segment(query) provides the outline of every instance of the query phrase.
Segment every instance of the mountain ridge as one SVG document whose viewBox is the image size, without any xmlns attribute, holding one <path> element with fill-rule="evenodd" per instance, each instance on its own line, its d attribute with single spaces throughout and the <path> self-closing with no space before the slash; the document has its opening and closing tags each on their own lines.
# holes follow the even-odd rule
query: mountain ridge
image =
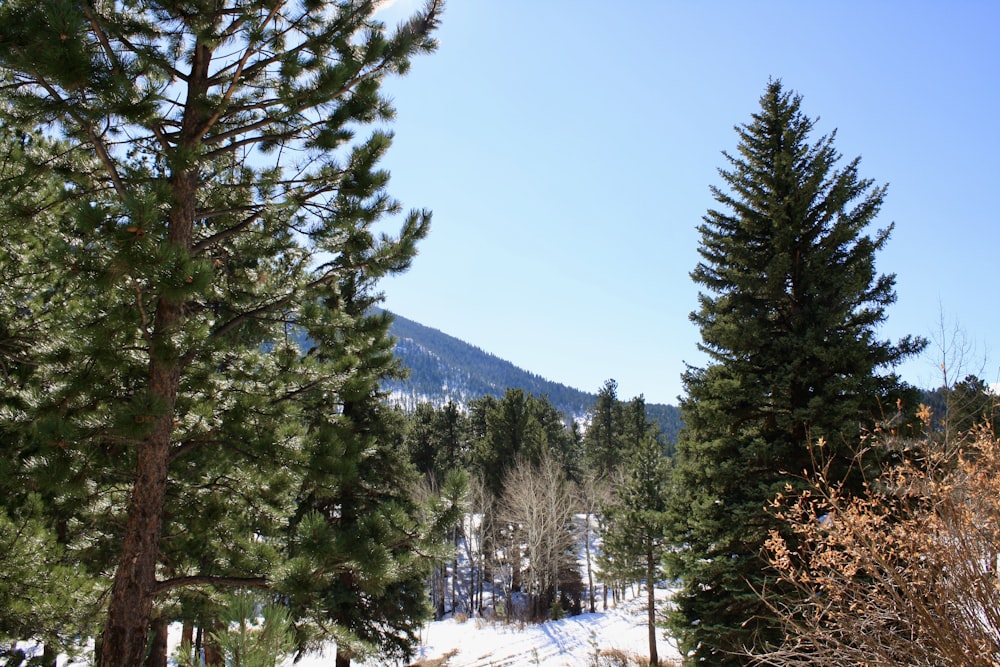
<svg viewBox="0 0 1000 667">
<path fill-rule="evenodd" d="M 486 395 L 501 397 L 508 388 L 520 389 L 537 396 L 543 396 L 569 419 L 586 420 L 597 399 L 596 392 L 588 392 L 546 379 L 482 349 L 441 331 L 389 311 L 393 321 L 389 332 L 396 340 L 396 353 L 410 373 L 409 379 L 384 381 L 382 389 L 390 394 L 391 400 L 410 410 L 419 402 L 429 402 L 439 406 L 451 401 L 462 404 Z M 667 442 L 675 442 L 681 425 L 679 409 L 671 405 L 647 403 L 647 416 L 657 421 Z"/>
</svg>

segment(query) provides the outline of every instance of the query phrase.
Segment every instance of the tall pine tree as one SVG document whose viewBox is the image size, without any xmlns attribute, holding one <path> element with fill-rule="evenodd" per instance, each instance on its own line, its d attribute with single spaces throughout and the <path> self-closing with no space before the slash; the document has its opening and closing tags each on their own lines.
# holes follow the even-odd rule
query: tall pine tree
<svg viewBox="0 0 1000 667">
<path fill-rule="evenodd" d="M 379 241 L 363 267 L 336 262 L 367 236 L 352 233 L 401 210 L 385 190 L 389 175 L 376 167 L 391 139 L 383 130 L 355 137 L 366 126 L 391 119 L 392 107 L 379 92 L 384 77 L 407 71 L 411 56 L 429 51 L 442 3 L 436 0 L 391 32 L 375 18 L 378 1 L 196 0 L 182 3 L 147 0 L 5 0 L 0 6 L 0 75 L 5 76 L 0 111 L 11 124 L 43 124 L 47 133 L 64 138 L 71 153 L 96 156 L 99 168 L 70 168 L 61 175 L 77 195 L 64 238 L 46 249 L 45 263 L 58 266 L 64 336 L 51 343 L 42 362 L 47 383 L 19 410 L 41 457 L 68 459 L 68 477 L 84 478 L 106 504 L 108 532 L 91 536 L 116 564 L 97 664 L 131 666 L 142 663 L 154 601 L 183 587 L 230 583 L 268 585 L 280 558 L 280 532 L 294 501 L 294 475 L 302 475 L 305 396 L 324 395 L 334 404 L 351 389 L 352 362 L 304 356 L 290 336 L 296 326 L 366 336 L 365 327 L 328 297 L 346 276 L 376 266 L 374 276 L 404 269 L 429 223 L 429 213 L 413 212 L 403 220 L 398 238 Z M 178 533 L 210 528 L 171 511 L 196 503 L 223 515 L 222 530 L 201 536 L 206 558 L 179 558 Z M 44 221 L 26 212 L 5 223 L 28 229 Z M 344 350 L 368 344 L 362 337 L 343 344 Z"/>
<path fill-rule="evenodd" d="M 656 637 L 656 614 L 655 585 L 663 573 L 662 562 L 666 547 L 669 489 L 669 460 L 664 456 L 663 445 L 652 426 L 647 424 L 645 435 L 628 450 L 622 469 L 622 482 L 614 492 L 614 499 L 604 510 L 603 551 L 607 562 L 617 564 L 627 572 L 645 580 L 648 641 L 651 667 L 659 664 Z M 640 404 L 634 401 L 630 405 L 634 408 Z"/>
<path fill-rule="evenodd" d="M 879 419 L 886 405 L 893 410 L 904 389 L 891 368 L 923 347 L 923 341 L 906 338 L 895 344 L 876 337 L 887 306 L 894 301 L 894 276 L 875 273 L 875 254 L 887 243 L 892 226 L 869 235 L 867 231 L 882 204 L 886 189 L 858 176 L 858 158 L 840 166 L 833 134 L 810 140 L 814 122 L 800 111 L 800 97 L 771 81 L 751 122 L 737 127 L 738 154 L 725 156 L 730 168 L 719 171 L 726 188 L 711 188 L 719 207 L 708 212 L 700 228 L 702 260 L 690 275 L 703 288 L 693 320 L 700 328 L 707 366 L 687 369 L 683 379 L 687 394 L 681 405 L 684 424 L 674 473 L 673 568 L 683 582 L 670 620 L 688 664 L 743 664 L 745 649 L 780 641 L 779 627 L 758 596 L 768 579 L 759 551 L 770 530 L 781 526 L 765 507 L 797 475 L 812 468 L 808 445 L 823 437 L 836 475 L 846 476 L 861 430 Z"/>
<path fill-rule="evenodd" d="M 608 478 L 621 462 L 624 448 L 624 408 L 617 394 L 617 382 L 613 379 L 608 379 L 599 391 L 594 406 L 590 412 L 590 423 L 583 437 L 584 457 L 589 468 L 594 474 Z"/>
</svg>

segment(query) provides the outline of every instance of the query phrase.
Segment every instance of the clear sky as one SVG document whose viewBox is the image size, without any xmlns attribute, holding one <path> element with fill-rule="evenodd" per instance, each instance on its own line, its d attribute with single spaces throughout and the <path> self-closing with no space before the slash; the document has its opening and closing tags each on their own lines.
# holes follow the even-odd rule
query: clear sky
<svg viewBox="0 0 1000 667">
<path fill-rule="evenodd" d="M 941 385 L 941 347 L 957 342 L 964 359 L 949 359 L 950 366 L 994 382 L 1000 379 L 1000 296 L 996 282 L 1000 233 L 1000 3 L 992 0 L 944 2 L 904 0 L 746 1 L 449 0 L 441 26 L 438 53 L 415 60 L 410 74 L 387 85 L 397 109 L 396 138 L 384 165 L 393 173 L 389 191 L 407 207 L 434 210 L 432 229 L 409 273 L 383 282 L 388 309 L 463 340 L 548 379 L 592 392 L 613 377 L 624 400 L 642 393 L 649 402 L 677 403 L 685 363 L 701 365 L 698 330 L 689 320 L 698 292 L 688 275 L 699 259 L 697 225 L 713 203 L 708 186 L 721 184 L 722 151 L 736 150 L 735 125 L 748 122 L 772 76 L 803 96 L 803 112 L 818 120 L 816 136 L 837 129 L 836 146 L 846 160 L 861 155 L 860 176 L 890 185 L 877 227 L 895 223 L 895 232 L 876 262 L 880 272 L 897 274 L 897 297 L 880 336 L 894 340 L 908 333 L 932 339 L 926 354 L 899 369 L 907 381 L 926 387 Z M 420 2 L 398 0 L 383 15 L 391 26 Z"/>
</svg>

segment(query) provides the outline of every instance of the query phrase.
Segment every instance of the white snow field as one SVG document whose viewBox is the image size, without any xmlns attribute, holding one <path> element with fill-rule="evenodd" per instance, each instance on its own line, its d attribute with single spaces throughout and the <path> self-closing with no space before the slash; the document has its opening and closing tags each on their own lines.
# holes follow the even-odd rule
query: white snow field
<svg viewBox="0 0 1000 667">
<path fill-rule="evenodd" d="M 580 615 L 534 625 L 509 625 L 474 619 L 461 622 L 452 619 L 429 623 L 421 634 L 421 646 L 412 663 L 429 667 L 509 667 L 526 666 L 553 667 L 588 667 L 595 664 L 595 656 L 599 650 L 617 650 L 624 654 L 649 658 L 644 589 L 639 596 L 628 599 L 607 611 Z M 668 642 L 662 629 L 657 629 L 657 645 L 661 665 L 669 665 L 680 660 L 676 648 Z M 300 667 L 325 667 L 333 665 L 333 646 L 323 655 L 307 655 L 296 664 Z M 359 664 L 365 667 L 376 667 L 386 664 L 375 659 Z M 668 594 L 667 590 L 657 589 L 657 596 L 661 604 Z"/>
</svg>

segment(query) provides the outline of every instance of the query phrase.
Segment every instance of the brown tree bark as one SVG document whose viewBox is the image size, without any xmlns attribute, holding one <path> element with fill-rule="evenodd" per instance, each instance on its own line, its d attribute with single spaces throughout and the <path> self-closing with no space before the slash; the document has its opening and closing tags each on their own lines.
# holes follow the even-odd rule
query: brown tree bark
<svg viewBox="0 0 1000 667">
<path fill-rule="evenodd" d="M 654 581 L 656 574 L 656 568 L 657 564 L 655 555 L 652 551 L 648 551 L 646 561 L 647 615 L 648 634 L 650 657 L 649 667 L 659 667 L 656 637 L 655 610 L 655 590 Z"/>
<path fill-rule="evenodd" d="M 149 335 L 149 356 L 148 391 L 152 428 L 139 443 L 135 477 L 129 503 L 122 548 L 112 587 L 107 618 L 102 635 L 102 649 L 98 667 L 134 667 L 143 663 L 156 585 L 156 570 L 165 504 L 171 440 L 181 372 L 180 351 L 174 349 L 172 338 L 185 322 L 183 304 L 160 295 Z M 181 163 L 169 180 L 172 199 L 169 216 L 166 243 L 190 253 L 199 184 L 198 167 Z M 208 87 L 208 73 L 212 55 L 209 48 L 203 45 L 195 48 L 188 84 L 184 115 L 176 151 L 181 154 L 197 145 L 204 133 L 205 113 L 201 100 Z M 183 280 L 183 276 L 170 276 L 165 279 Z"/>
<path fill-rule="evenodd" d="M 99 667 L 133 667 L 143 663 L 152 607 L 156 563 L 158 554 L 166 489 L 170 431 L 172 415 L 159 418 L 156 429 L 139 447 L 136 478 L 130 500 L 122 549 L 112 588 L 107 621 L 103 632 Z M 178 373 L 164 373 L 153 363 L 151 394 L 157 389 L 166 390 L 169 398 L 176 396 L 176 380 L 173 381 L 173 396 L 169 392 L 171 381 Z"/>
<path fill-rule="evenodd" d="M 194 646 L 194 623 L 190 620 L 185 620 L 182 625 L 181 638 L 181 644 L 186 644 L 190 646 Z"/>
<path fill-rule="evenodd" d="M 154 618 L 152 622 L 152 640 L 147 655 L 145 663 L 145 667 L 167 667 L 168 661 L 168 619 L 161 615 Z"/>
<path fill-rule="evenodd" d="M 206 633 L 204 643 L 205 663 L 206 667 L 221 667 L 225 665 L 225 656 L 221 648 L 218 644 L 213 633 Z M 217 633 L 224 629 L 222 624 L 218 621 L 214 621 L 214 632 Z"/>
</svg>

